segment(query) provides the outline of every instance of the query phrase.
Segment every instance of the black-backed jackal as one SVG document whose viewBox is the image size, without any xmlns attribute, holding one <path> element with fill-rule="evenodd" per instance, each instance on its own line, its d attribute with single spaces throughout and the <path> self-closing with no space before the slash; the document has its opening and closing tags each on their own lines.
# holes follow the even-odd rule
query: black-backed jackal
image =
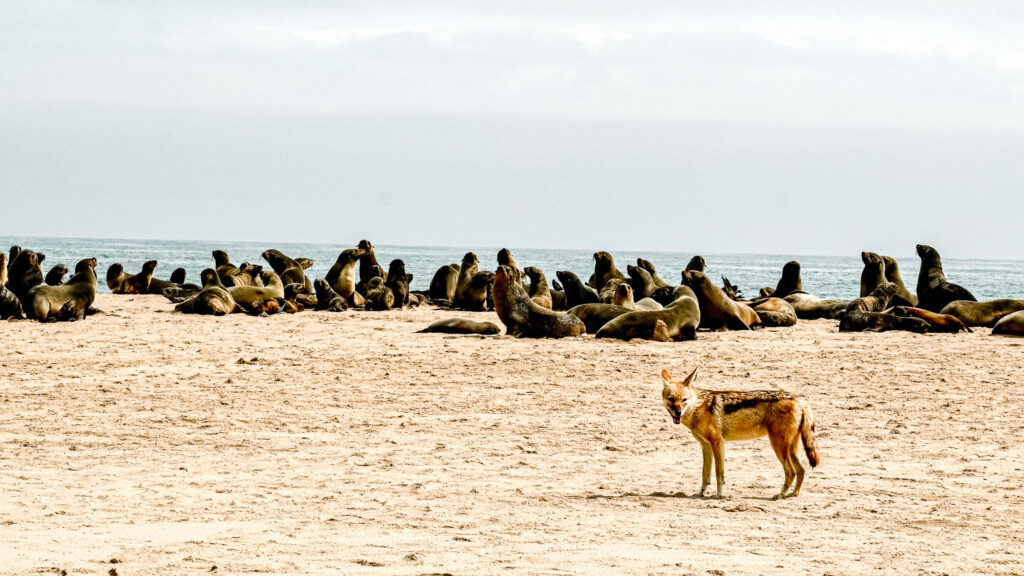
<svg viewBox="0 0 1024 576">
<path fill-rule="evenodd" d="M 700 444 L 703 452 L 702 484 L 697 497 L 703 497 L 710 480 L 712 457 L 715 462 L 718 498 L 723 497 L 724 477 L 724 442 L 757 438 L 767 435 L 774 450 L 784 469 L 785 481 L 782 489 L 774 498 L 794 497 L 799 494 L 805 471 L 798 458 L 798 450 L 801 437 L 811 467 L 817 466 L 819 459 L 814 432 L 815 426 L 811 409 L 800 399 L 782 390 L 746 391 L 715 391 L 696 388 L 693 384 L 697 372 L 697 368 L 682 382 L 673 381 L 667 370 L 661 370 L 664 381 L 663 401 L 675 424 L 685 424 Z M 792 493 L 786 494 L 792 483 Z"/>
</svg>

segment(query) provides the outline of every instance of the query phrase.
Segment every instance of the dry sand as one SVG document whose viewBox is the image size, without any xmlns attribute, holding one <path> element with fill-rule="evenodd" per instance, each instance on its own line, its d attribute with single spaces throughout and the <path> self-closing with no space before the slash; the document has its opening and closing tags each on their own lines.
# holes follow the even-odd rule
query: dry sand
<svg viewBox="0 0 1024 576">
<path fill-rule="evenodd" d="M 579 339 L 536 341 L 413 333 L 430 322 L 454 314 L 434 309 L 217 318 L 177 315 L 161 297 L 100 296 L 97 305 L 114 314 L 71 324 L 6 323 L 1 326 L 3 379 L 0 383 L 0 572 L 17 573 L 121 574 L 271 573 L 276 574 L 887 574 L 1007 574 L 1024 572 L 1024 473 L 1024 403 L 1020 394 L 1024 341 L 989 336 L 987 328 L 961 335 L 839 334 L 833 321 L 803 322 L 795 328 L 699 335 L 697 342 L 667 344 Z M 659 371 L 663 366 L 680 374 L 698 363 L 704 387 L 743 389 L 779 386 L 805 397 L 815 411 L 822 465 L 809 472 L 800 498 L 774 502 L 783 474 L 765 439 L 727 444 L 727 499 L 691 500 L 700 478 L 699 448 L 685 427 L 674 426 L 661 405 Z"/>
</svg>

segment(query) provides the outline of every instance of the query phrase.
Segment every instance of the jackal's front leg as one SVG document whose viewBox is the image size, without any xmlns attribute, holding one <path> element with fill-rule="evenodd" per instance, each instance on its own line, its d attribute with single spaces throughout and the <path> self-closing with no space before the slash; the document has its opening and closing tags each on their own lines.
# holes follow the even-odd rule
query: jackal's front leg
<svg viewBox="0 0 1024 576">
<path fill-rule="evenodd" d="M 703 458 L 702 479 L 700 489 L 696 496 L 702 498 L 704 497 L 707 488 L 710 482 L 711 469 L 712 463 L 712 450 L 710 444 L 701 442 L 701 445 Z"/>
</svg>

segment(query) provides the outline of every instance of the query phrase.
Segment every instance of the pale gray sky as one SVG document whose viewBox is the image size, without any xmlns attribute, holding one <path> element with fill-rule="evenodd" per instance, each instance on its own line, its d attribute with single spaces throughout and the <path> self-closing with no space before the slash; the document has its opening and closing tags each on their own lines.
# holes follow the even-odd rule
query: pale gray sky
<svg viewBox="0 0 1024 576">
<path fill-rule="evenodd" d="M 916 242 L 931 243 L 947 255 L 1024 259 L 1024 4 L 1004 2 L 710 3 L 606 2 L 60 2 L 0 3 L 0 191 L 7 235 L 168 238 L 352 243 L 365 236 L 380 244 L 472 245 L 856 255 L 862 249 L 910 255 Z"/>
</svg>

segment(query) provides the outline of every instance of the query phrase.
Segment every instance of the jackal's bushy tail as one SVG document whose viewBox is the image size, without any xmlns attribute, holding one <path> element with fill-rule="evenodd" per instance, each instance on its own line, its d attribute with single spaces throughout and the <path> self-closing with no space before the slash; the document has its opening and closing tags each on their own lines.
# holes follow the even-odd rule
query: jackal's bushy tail
<svg viewBox="0 0 1024 576">
<path fill-rule="evenodd" d="M 817 449 L 816 439 L 814 434 L 815 424 L 812 413 L 808 407 L 804 406 L 800 429 L 802 439 L 807 457 L 811 466 L 816 467 L 819 462 L 819 455 Z"/>
</svg>

